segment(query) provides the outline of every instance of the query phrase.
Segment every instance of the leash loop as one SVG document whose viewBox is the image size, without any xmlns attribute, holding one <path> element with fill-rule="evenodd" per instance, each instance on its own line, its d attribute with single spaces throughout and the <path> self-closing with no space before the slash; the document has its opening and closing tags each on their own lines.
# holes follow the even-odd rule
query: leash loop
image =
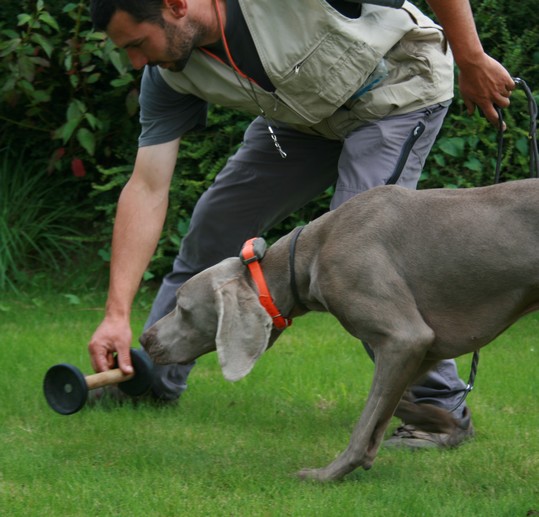
<svg viewBox="0 0 539 517">
<path fill-rule="evenodd" d="M 475 350 L 473 354 L 471 368 L 469 378 L 466 387 L 461 390 L 463 393 L 459 401 L 449 412 L 454 412 L 463 404 L 467 397 L 469 393 L 473 390 L 479 362 L 479 350 Z"/>
<path fill-rule="evenodd" d="M 529 170 L 530 174 L 530 178 L 539 178 L 539 152 L 537 140 L 537 125 L 538 107 L 532 92 L 526 82 L 522 79 L 518 77 L 513 78 L 516 85 L 520 86 L 524 90 L 527 100 L 530 119 L 528 133 L 530 164 Z M 495 176 L 494 183 L 500 183 L 500 178 L 501 165 L 503 154 L 504 133 L 503 128 L 504 123 L 502 109 L 495 105 L 499 120 L 498 133 L 498 151 L 495 172 Z"/>
<path fill-rule="evenodd" d="M 536 134 L 537 130 L 537 125 L 538 107 L 531 90 L 525 81 L 518 77 L 513 77 L 515 84 L 523 88 L 528 102 L 528 108 L 530 119 L 528 134 L 530 157 L 530 178 L 539 178 L 539 153 Z M 499 121 L 498 128 L 498 147 L 494 183 L 500 183 L 500 178 L 501 164 L 503 156 L 503 145 L 504 141 L 503 136 L 504 132 L 503 130 L 504 124 L 502 108 L 494 106 L 497 112 Z M 473 390 L 479 362 L 479 351 L 478 350 L 473 352 L 473 355 L 470 373 L 467 385 L 463 390 L 463 395 L 451 412 L 457 410 L 464 402 L 468 394 Z"/>
</svg>

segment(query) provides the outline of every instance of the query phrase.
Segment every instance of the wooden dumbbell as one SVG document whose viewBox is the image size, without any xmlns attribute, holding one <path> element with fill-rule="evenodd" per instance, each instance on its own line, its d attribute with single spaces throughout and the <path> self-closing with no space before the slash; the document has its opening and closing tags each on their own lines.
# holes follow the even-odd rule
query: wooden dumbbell
<svg viewBox="0 0 539 517">
<path fill-rule="evenodd" d="M 57 412 L 64 415 L 70 415 L 80 410 L 87 401 L 89 391 L 97 388 L 115 384 L 125 393 L 131 396 L 138 396 L 143 394 L 150 388 L 152 375 L 153 365 L 148 355 L 142 349 L 131 349 L 131 359 L 134 370 L 134 374 L 126 375 L 118 368 L 86 376 L 82 374 L 80 370 L 72 365 L 64 363 L 52 366 L 45 375 L 43 386 L 45 397 L 50 407 Z"/>
</svg>

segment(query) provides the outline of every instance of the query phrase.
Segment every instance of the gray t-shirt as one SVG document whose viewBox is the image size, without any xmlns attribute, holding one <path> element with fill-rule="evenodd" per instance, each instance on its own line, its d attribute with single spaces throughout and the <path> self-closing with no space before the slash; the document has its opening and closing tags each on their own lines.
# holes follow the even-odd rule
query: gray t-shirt
<svg viewBox="0 0 539 517">
<path fill-rule="evenodd" d="M 203 128 L 206 124 L 208 106 L 205 101 L 193 95 L 182 94 L 172 89 L 163 79 L 157 67 L 146 66 L 143 73 L 139 100 L 141 132 L 138 141 L 139 147 L 154 145 L 168 142 L 180 137 L 189 130 Z"/>
</svg>

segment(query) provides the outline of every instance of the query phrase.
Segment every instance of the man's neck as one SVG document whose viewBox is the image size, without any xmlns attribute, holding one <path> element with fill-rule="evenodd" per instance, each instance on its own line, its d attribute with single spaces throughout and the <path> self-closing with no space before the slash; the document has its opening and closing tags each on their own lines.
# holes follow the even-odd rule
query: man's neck
<svg viewBox="0 0 539 517">
<path fill-rule="evenodd" d="M 207 40 L 203 42 L 202 46 L 210 48 L 220 42 L 222 38 L 222 33 L 226 24 L 226 0 L 201 0 L 189 6 L 195 9 L 193 16 L 197 17 L 200 22 L 201 23 L 208 28 L 208 35 Z"/>
</svg>

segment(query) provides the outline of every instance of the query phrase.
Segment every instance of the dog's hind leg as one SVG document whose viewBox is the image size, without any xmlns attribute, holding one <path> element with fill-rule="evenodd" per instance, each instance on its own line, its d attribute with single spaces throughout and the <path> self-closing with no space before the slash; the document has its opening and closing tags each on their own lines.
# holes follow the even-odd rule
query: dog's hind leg
<svg viewBox="0 0 539 517">
<path fill-rule="evenodd" d="M 388 425 L 403 394 L 410 383 L 419 375 L 426 351 L 434 339 L 434 333 L 424 322 L 419 330 L 416 325 L 414 335 L 393 335 L 377 343 L 375 350 L 375 370 L 372 386 L 364 409 L 358 422 L 355 427 L 348 447 L 337 459 L 324 468 L 316 469 L 305 469 L 299 472 L 300 478 L 327 481 L 339 479 L 360 466 L 367 470 L 371 467 Z"/>
</svg>

